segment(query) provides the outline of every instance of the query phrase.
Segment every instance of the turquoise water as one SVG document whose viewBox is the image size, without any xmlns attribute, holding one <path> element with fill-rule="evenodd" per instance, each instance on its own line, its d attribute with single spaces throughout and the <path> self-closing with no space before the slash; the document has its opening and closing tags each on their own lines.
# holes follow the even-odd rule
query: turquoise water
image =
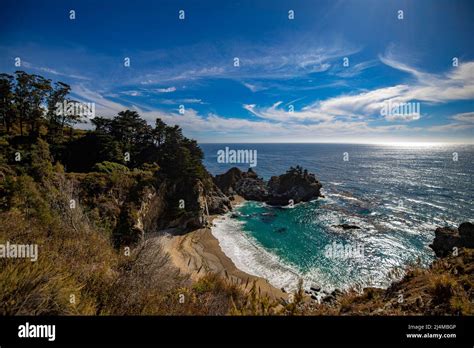
<svg viewBox="0 0 474 348">
<path fill-rule="evenodd" d="M 455 226 L 464 221 L 472 221 L 474 210 L 473 168 L 474 150 L 473 145 L 402 147 L 371 145 L 320 144 L 241 144 L 228 146 L 237 149 L 256 149 L 258 154 L 257 173 L 265 178 L 282 173 L 290 166 L 298 164 L 315 173 L 322 183 L 325 198 L 297 205 L 292 209 L 271 207 L 255 202 L 248 202 L 237 209 L 240 216 L 235 217 L 227 216 L 216 222 L 213 234 L 218 238 L 224 252 L 244 271 L 267 278 L 275 286 L 293 288 L 300 277 L 307 283 L 317 283 L 328 289 L 355 286 L 386 286 L 391 280 L 390 271 L 416 261 L 428 266 L 435 256 L 429 246 L 434 236 L 436 226 Z M 201 145 L 206 155 L 205 164 L 213 174 L 221 173 L 235 165 L 216 163 L 215 154 L 226 144 Z M 334 226 L 343 223 L 356 224 L 361 229 L 345 230 Z M 344 161 L 344 152 L 349 155 L 348 161 Z M 332 255 L 328 250 L 337 250 Z"/>
</svg>

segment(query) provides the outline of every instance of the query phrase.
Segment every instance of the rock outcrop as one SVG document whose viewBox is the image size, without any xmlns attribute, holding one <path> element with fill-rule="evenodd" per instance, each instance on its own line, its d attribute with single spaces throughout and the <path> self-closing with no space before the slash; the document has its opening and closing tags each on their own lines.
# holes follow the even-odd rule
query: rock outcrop
<svg viewBox="0 0 474 348">
<path fill-rule="evenodd" d="M 474 224 L 467 222 L 463 222 L 458 228 L 442 227 L 435 229 L 435 238 L 433 242 L 430 246 L 438 257 L 445 257 L 451 255 L 455 249 L 453 248 L 474 248 Z"/>
<path fill-rule="evenodd" d="M 214 179 L 215 183 L 224 194 L 228 195 L 232 195 L 235 193 L 234 189 L 237 182 L 243 178 L 245 174 L 238 168 L 235 167 L 230 169 L 225 173 L 220 175 L 216 175 Z"/>
<path fill-rule="evenodd" d="M 356 225 L 349 224 L 343 223 L 345 224 L 334 225 L 332 226 L 338 228 L 342 228 L 343 230 L 360 229 L 361 229 L 360 227 Z"/>
<path fill-rule="evenodd" d="M 214 180 L 216 184 L 222 192 L 229 196 L 233 196 L 234 194 L 238 194 L 248 200 L 265 201 L 268 195 L 266 184 L 250 167 L 247 172 L 243 172 L 238 168 L 234 167 L 225 173 L 220 175 L 217 175 Z"/>
<path fill-rule="evenodd" d="M 314 175 L 298 166 L 295 168 L 290 168 L 286 173 L 279 176 L 273 176 L 267 183 L 261 178 L 250 168 L 246 173 L 237 168 L 233 168 L 224 174 L 215 176 L 215 182 L 222 192 L 230 196 L 237 194 L 248 200 L 261 201 L 265 202 L 270 205 L 283 206 L 293 203 L 306 202 L 321 197 L 320 191 L 322 186 L 320 182 L 316 179 Z"/>
<path fill-rule="evenodd" d="M 268 192 L 266 184 L 262 179 L 252 175 L 247 175 L 242 179 L 237 182 L 235 186 L 235 191 L 241 196 L 248 200 L 261 201 L 266 201 L 268 197 Z"/>
<path fill-rule="evenodd" d="M 295 203 L 306 202 L 315 199 L 321 196 L 320 190 L 322 187 L 321 183 L 315 178 L 314 174 L 310 173 L 298 166 L 295 168 L 290 168 L 285 174 L 278 176 L 273 176 L 268 183 L 268 197 L 266 202 L 271 205 L 287 205 L 291 202 Z"/>
</svg>

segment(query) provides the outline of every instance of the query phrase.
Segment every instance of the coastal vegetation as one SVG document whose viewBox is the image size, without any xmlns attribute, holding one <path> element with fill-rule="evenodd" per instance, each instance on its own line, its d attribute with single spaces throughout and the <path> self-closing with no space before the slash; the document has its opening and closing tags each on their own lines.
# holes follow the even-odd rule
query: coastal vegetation
<svg viewBox="0 0 474 348">
<path fill-rule="evenodd" d="M 110 118 L 96 116 L 91 120 L 94 130 L 81 130 L 74 127 L 85 119 L 77 108 L 71 112 L 58 112 L 58 106 L 76 102 L 69 97 L 70 87 L 60 82 L 55 83 L 40 76 L 18 71 L 15 76 L 0 74 L 0 243 L 38 244 L 39 256 L 37 261 L 0 257 L 0 315 L 142 315 L 146 314 L 179 315 L 403 315 L 411 314 L 448 315 L 473 315 L 473 246 L 458 241 L 459 254 L 454 255 L 445 253 L 428 269 L 413 265 L 387 289 L 361 289 L 335 293 L 332 297 L 319 303 L 304 295 L 301 282 L 296 293 L 284 298 L 272 298 L 263 293 L 255 281 L 237 282 L 226 274 L 216 274 L 201 268 L 193 275 L 182 272 L 171 260 L 160 244 L 146 236 L 164 229 L 173 229 L 185 233 L 208 225 L 210 215 L 229 212 L 234 193 L 273 204 L 287 204 L 292 197 L 296 203 L 319 197 L 321 185 L 314 175 L 298 166 L 266 183 L 251 170 L 245 173 L 235 169 L 213 179 L 202 164 L 203 154 L 196 141 L 186 138 L 179 126 L 171 126 L 156 118 L 152 127 L 135 111 L 125 110 Z"/>
</svg>

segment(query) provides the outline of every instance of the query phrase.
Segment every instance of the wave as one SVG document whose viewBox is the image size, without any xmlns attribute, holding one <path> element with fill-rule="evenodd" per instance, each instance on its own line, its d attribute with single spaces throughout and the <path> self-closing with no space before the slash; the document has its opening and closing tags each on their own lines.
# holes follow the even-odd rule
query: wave
<svg viewBox="0 0 474 348">
<path fill-rule="evenodd" d="M 329 193 L 328 195 L 331 197 L 338 197 L 348 200 L 353 201 L 357 201 L 361 202 L 360 200 L 354 197 L 346 195 L 335 193 Z"/>
<path fill-rule="evenodd" d="M 222 250 L 233 262 L 237 268 L 249 274 L 267 279 L 272 285 L 278 288 L 283 288 L 291 290 L 295 289 L 299 279 L 301 276 L 295 267 L 284 263 L 279 257 L 267 251 L 252 237 L 244 233 L 242 227 L 244 223 L 235 219 L 230 218 L 230 214 L 227 214 L 214 220 L 214 225 L 211 229 L 211 232 L 218 241 Z"/>
<path fill-rule="evenodd" d="M 447 210 L 446 207 L 441 206 L 428 202 L 420 200 L 412 199 L 413 198 L 408 198 L 405 200 L 413 202 L 417 204 L 421 204 L 430 206 L 444 211 L 445 210 Z"/>
</svg>

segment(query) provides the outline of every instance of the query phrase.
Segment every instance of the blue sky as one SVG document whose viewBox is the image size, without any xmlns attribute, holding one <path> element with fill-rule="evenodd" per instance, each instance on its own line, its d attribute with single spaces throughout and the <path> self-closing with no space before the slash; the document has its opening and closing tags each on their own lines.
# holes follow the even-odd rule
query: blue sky
<svg viewBox="0 0 474 348">
<path fill-rule="evenodd" d="M 187 0 L 153 1 L 109 1 L 75 0 L 41 1 L 3 0 L 0 16 L 0 72 L 11 72 L 19 69 L 71 84 L 74 98 L 86 102 L 95 102 L 97 115 L 111 116 L 126 108 L 135 109 L 151 123 L 159 116 L 167 123 L 182 125 L 186 135 L 205 142 L 474 142 L 474 1 L 377 0 L 331 1 L 314 0 L 270 1 L 248 0 L 233 1 Z M 401 112 L 390 108 L 398 105 L 415 107 Z M 13 66 L 17 56 L 23 61 L 21 69 Z M 185 10 L 185 20 L 178 19 L 179 10 Z M 76 19 L 69 19 L 69 10 L 75 10 Z M 130 58 L 130 67 L 123 66 L 125 57 Z M 294 10 L 294 20 L 287 18 L 290 10 Z M 458 57 L 459 66 L 453 66 L 453 57 Z M 179 113 L 179 105 L 185 106 L 184 114 Z M 399 10 L 403 10 L 403 19 L 399 19 Z M 234 66 L 235 58 L 239 58 L 239 66 Z"/>
</svg>

